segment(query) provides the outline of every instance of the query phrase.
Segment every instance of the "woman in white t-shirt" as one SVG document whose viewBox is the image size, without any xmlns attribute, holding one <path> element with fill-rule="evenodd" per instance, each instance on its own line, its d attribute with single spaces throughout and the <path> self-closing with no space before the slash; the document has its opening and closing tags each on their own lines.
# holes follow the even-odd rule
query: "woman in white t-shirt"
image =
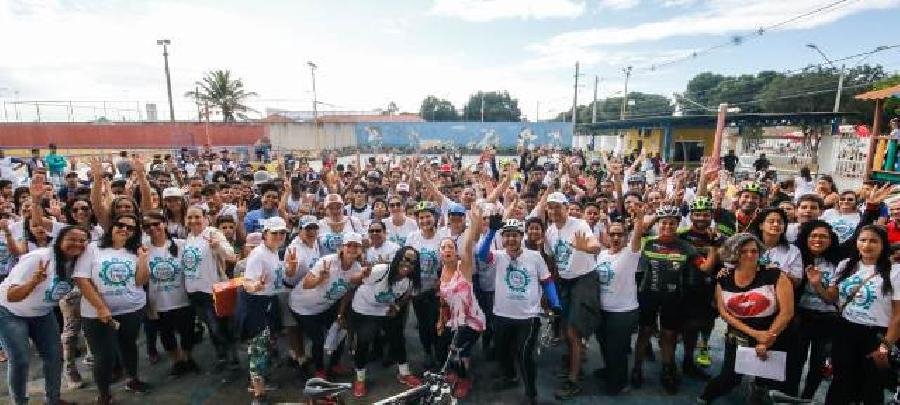
<svg viewBox="0 0 900 405">
<path fill-rule="evenodd" d="M 151 211 L 144 215 L 142 227 L 149 237 L 149 242 L 145 245 L 149 251 L 149 268 L 150 274 L 148 292 L 149 309 L 148 318 L 158 320 L 158 328 L 161 342 L 173 362 L 169 376 L 180 376 L 190 372 L 199 372 L 199 367 L 190 355 L 193 347 L 195 313 L 190 304 L 184 284 L 184 272 L 181 264 L 180 253 L 184 245 L 184 239 L 174 239 L 167 232 L 167 222 L 163 214 Z M 176 343 L 176 332 L 180 339 Z"/>
<path fill-rule="evenodd" d="M 83 295 L 81 305 L 84 333 L 94 359 L 92 371 L 99 393 L 98 403 L 105 404 L 111 401 L 110 388 L 114 366 L 121 363 L 127 377 L 126 387 L 131 391 L 144 392 L 149 386 L 138 379 L 138 360 L 136 342 L 140 328 L 143 310 L 146 304 L 146 293 L 142 287 L 149 281 L 149 250 L 141 246 L 141 236 L 138 218 L 131 213 L 114 217 L 108 230 L 99 243 L 91 243 L 76 264 L 74 277 Z"/>
<path fill-rule="evenodd" d="M 181 262 L 184 273 L 186 290 L 190 301 L 198 317 L 207 327 L 216 353 L 217 363 L 215 367 L 219 371 L 228 366 L 234 371 L 239 365 L 233 339 L 227 319 L 218 317 L 215 312 L 212 293 L 213 284 L 223 279 L 224 269 L 219 268 L 224 261 L 234 261 L 235 255 L 231 245 L 221 231 L 209 225 L 204 212 L 200 207 L 193 206 L 187 209 L 185 223 L 188 229 L 184 247 L 181 251 Z"/>
<path fill-rule="evenodd" d="M 406 345 L 403 322 L 406 318 L 400 314 L 402 305 L 409 300 L 411 290 L 419 287 L 420 281 L 418 277 L 419 262 L 418 253 L 412 247 L 404 247 L 395 254 L 390 264 L 375 264 L 369 276 L 365 278 L 354 294 L 351 307 L 350 324 L 356 338 L 356 346 L 354 354 L 354 363 L 356 371 L 356 378 L 353 383 L 353 395 L 359 398 L 366 395 L 366 365 L 370 359 L 370 351 L 379 334 L 383 333 L 391 354 L 391 358 L 398 363 L 398 381 L 410 387 L 421 385 L 421 379 L 411 374 L 407 360 Z M 374 221 L 370 228 L 376 225 Z"/>
<path fill-rule="evenodd" d="M 795 286 L 799 284 L 803 274 L 803 268 L 800 250 L 794 245 L 787 242 L 786 234 L 787 217 L 783 210 L 776 208 L 768 208 L 760 211 L 749 226 L 749 231 L 755 235 L 763 244 L 766 248 L 764 252 L 760 252 L 762 264 L 771 267 L 776 267 L 786 274 Z"/>
<path fill-rule="evenodd" d="M 809 282 L 825 301 L 837 304 L 840 320 L 835 328 L 832 350 L 833 379 L 826 397 L 826 403 L 844 404 L 849 403 L 881 404 L 890 366 L 888 358 L 900 335 L 900 270 L 891 264 L 887 234 L 883 227 L 872 225 L 862 227 L 856 239 L 856 252 L 838 265 L 836 282 L 827 286 L 823 285 L 821 272 L 813 268 L 806 271 Z"/>
<path fill-rule="evenodd" d="M 392 241 L 386 239 L 386 227 L 384 223 L 379 221 L 373 221 L 368 228 L 369 238 L 370 242 L 369 246 L 366 250 L 365 259 L 370 265 L 389 263 L 394 257 L 400 247 Z"/>
<path fill-rule="evenodd" d="M 339 194 L 330 194 L 326 196 L 324 203 L 326 216 L 318 222 L 321 230 L 319 234 L 320 247 L 323 254 L 332 254 L 337 252 L 340 248 L 344 239 L 350 233 L 356 233 L 363 232 L 363 227 L 360 222 L 356 217 L 344 215 L 343 208 L 343 200 Z"/>
<path fill-rule="evenodd" d="M 407 216 L 406 213 L 404 200 L 399 196 L 396 195 L 389 198 L 388 203 L 389 217 L 382 220 L 386 227 L 388 240 L 393 242 L 400 246 L 406 245 L 406 239 L 410 234 L 419 229 L 415 220 Z"/>
<path fill-rule="evenodd" d="M 247 259 L 246 269 L 244 273 L 243 286 L 246 294 L 242 295 L 245 311 L 239 317 L 238 322 L 242 340 L 247 340 L 250 382 L 255 401 L 265 399 L 265 382 L 270 362 L 271 336 L 276 335 L 281 330 L 278 300 L 277 295 L 285 289 L 285 280 L 294 276 L 298 267 L 296 248 L 288 248 L 283 261 L 279 258 L 278 251 L 285 243 L 288 231 L 286 221 L 281 216 L 274 216 L 265 220 L 263 227 L 263 243 L 252 250 Z"/>
<path fill-rule="evenodd" d="M 68 226 L 62 230 L 52 248 L 39 249 L 24 256 L 0 285 L 0 341 L 9 357 L 7 372 L 11 402 L 17 404 L 28 404 L 27 390 L 28 374 L 32 343 L 43 361 L 44 381 L 47 404 L 60 403 L 60 387 L 62 367 L 61 342 L 58 325 L 53 309 L 64 295 L 73 289 L 72 275 L 75 261 L 84 251 L 89 236 L 82 229 Z"/>
</svg>

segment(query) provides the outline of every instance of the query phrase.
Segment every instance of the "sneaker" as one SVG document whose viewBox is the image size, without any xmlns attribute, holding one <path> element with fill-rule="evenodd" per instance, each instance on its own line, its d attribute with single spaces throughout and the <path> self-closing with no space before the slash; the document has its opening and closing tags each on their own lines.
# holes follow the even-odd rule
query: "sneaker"
<svg viewBox="0 0 900 405">
<path fill-rule="evenodd" d="M 358 380 L 354 380 L 352 384 L 352 392 L 353 396 L 357 398 L 361 398 L 367 395 L 367 390 L 365 382 Z"/>
<path fill-rule="evenodd" d="M 566 400 L 571 399 L 581 392 L 581 387 L 576 383 L 569 381 L 565 381 L 561 387 L 554 392 L 554 396 L 559 400 Z"/>
<path fill-rule="evenodd" d="M 69 369 L 66 373 L 66 387 L 71 390 L 83 388 L 85 384 L 78 370 L 73 367 Z"/>
<path fill-rule="evenodd" d="M 711 358 L 708 347 L 699 348 L 699 353 L 695 356 L 695 364 L 700 367 L 709 367 L 711 364 Z"/>
<path fill-rule="evenodd" d="M 137 379 L 131 379 L 126 383 L 125 388 L 128 391 L 139 393 L 146 393 L 151 388 L 148 384 Z"/>
<path fill-rule="evenodd" d="M 683 375 L 702 381 L 708 381 L 711 377 L 707 372 L 697 365 L 693 363 L 683 363 L 682 370 Z"/>
<path fill-rule="evenodd" d="M 416 375 L 408 374 L 406 375 L 398 375 L 397 378 L 398 382 L 407 386 L 408 387 L 413 388 L 422 385 L 422 380 L 415 376 Z"/>
<path fill-rule="evenodd" d="M 460 378 L 457 382 L 453 393 L 454 397 L 458 399 L 465 399 L 470 391 L 472 384 L 471 378 Z"/>
<path fill-rule="evenodd" d="M 340 377 L 349 375 L 352 371 L 340 363 L 338 363 L 330 367 L 328 371 L 331 375 Z"/>
<path fill-rule="evenodd" d="M 326 371 L 323 369 L 317 369 L 314 373 L 314 377 L 317 378 L 326 379 L 327 381 L 328 376 Z"/>
</svg>

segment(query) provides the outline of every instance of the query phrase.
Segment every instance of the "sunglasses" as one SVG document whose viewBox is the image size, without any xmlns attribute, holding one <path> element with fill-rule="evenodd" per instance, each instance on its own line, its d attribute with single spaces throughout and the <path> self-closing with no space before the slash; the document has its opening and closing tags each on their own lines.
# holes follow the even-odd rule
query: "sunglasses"
<svg viewBox="0 0 900 405">
<path fill-rule="evenodd" d="M 154 227 L 155 227 L 162 223 L 160 222 L 145 222 L 142 226 L 142 228 L 146 231 L 151 229 Z"/>
<path fill-rule="evenodd" d="M 367 231 L 369 232 L 367 233 L 374 234 L 381 233 L 384 231 L 380 229 L 371 229 Z"/>
<path fill-rule="evenodd" d="M 138 229 L 136 225 L 128 224 L 120 222 L 117 222 L 113 224 L 113 226 L 121 229 L 125 229 L 134 232 Z"/>
</svg>

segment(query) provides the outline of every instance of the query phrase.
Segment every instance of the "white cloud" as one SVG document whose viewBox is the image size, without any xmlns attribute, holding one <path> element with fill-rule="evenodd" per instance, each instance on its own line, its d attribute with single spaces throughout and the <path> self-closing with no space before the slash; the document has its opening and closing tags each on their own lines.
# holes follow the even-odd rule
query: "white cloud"
<svg viewBox="0 0 900 405">
<path fill-rule="evenodd" d="M 583 0 L 436 0 L 430 12 L 434 15 L 439 15 L 457 18 L 471 22 L 486 22 L 501 19 L 516 18 L 526 20 L 531 19 L 535 20 L 549 18 L 570 18 L 577 17 L 583 14 L 585 10 L 585 4 Z M 624 0 L 612 0 L 616 2 L 621 2 Z"/>
<path fill-rule="evenodd" d="M 641 0 L 600 0 L 599 4 L 601 8 L 607 8 L 617 10 L 624 10 L 633 8 L 640 4 Z"/>
<path fill-rule="evenodd" d="M 691 6 L 697 3 L 700 0 L 662 0 L 661 3 L 663 7 L 680 7 Z"/>
<path fill-rule="evenodd" d="M 683 14 L 667 19 L 628 26 L 608 27 L 575 31 L 560 34 L 541 42 L 530 45 L 528 49 L 544 55 L 557 54 L 559 49 L 584 48 L 650 42 L 672 37 L 700 35 L 715 35 L 753 31 L 759 28 L 781 22 L 792 16 L 799 15 L 822 6 L 821 0 L 767 0 L 748 2 L 741 0 L 720 0 L 709 4 L 705 9 L 689 14 Z M 888 8 L 900 5 L 900 0 L 870 0 L 863 2 L 851 3 L 796 21 L 780 29 L 807 29 L 833 22 L 852 14 L 867 10 Z"/>
</svg>

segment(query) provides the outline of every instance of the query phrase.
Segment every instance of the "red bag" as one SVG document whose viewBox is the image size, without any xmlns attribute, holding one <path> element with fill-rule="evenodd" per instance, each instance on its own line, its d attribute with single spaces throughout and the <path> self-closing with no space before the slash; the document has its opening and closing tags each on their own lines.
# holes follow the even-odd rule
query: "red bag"
<svg viewBox="0 0 900 405">
<path fill-rule="evenodd" d="M 213 286 L 213 294 L 214 308 L 215 312 L 218 317 L 226 317 L 234 315 L 235 309 L 237 302 L 237 293 L 238 289 L 242 284 L 243 277 L 239 277 L 216 283 Z"/>
</svg>

